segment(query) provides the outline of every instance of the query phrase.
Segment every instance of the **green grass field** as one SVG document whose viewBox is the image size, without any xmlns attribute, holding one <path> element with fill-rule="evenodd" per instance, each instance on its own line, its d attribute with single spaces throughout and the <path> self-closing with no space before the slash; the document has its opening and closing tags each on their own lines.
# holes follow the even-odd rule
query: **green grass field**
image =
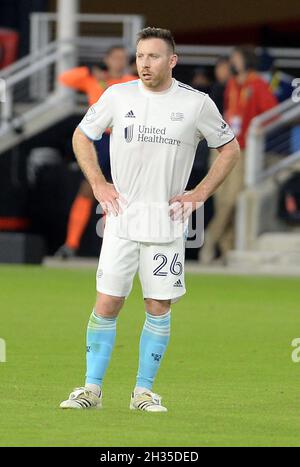
<svg viewBox="0 0 300 467">
<path fill-rule="evenodd" d="M 173 309 L 171 342 L 160 370 L 154 390 L 163 396 L 163 401 L 169 409 L 168 413 L 156 414 L 131 412 L 128 407 L 137 367 L 139 334 L 144 320 L 144 310 L 139 283 L 136 283 L 118 321 L 117 341 L 104 386 L 104 407 L 102 411 L 62 411 L 57 407 L 73 387 L 83 384 L 85 368 L 85 328 L 94 300 L 94 272 L 90 270 L 58 270 L 36 267 L 1 266 L 0 271 L 0 337 L 7 341 L 7 363 L 0 363 L 0 446 L 264 446 L 300 446 L 300 363 L 293 363 L 291 341 L 300 334 L 299 280 L 284 278 L 238 277 L 187 275 L 188 294 Z"/>
</svg>

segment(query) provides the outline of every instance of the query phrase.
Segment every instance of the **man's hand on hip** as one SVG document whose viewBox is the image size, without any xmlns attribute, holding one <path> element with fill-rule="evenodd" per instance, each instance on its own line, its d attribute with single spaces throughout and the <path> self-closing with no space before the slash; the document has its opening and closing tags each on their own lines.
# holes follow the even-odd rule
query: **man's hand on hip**
<svg viewBox="0 0 300 467">
<path fill-rule="evenodd" d="M 116 216 L 123 213 L 122 209 L 121 204 L 127 204 L 126 200 L 117 192 L 113 184 L 106 182 L 101 183 L 93 187 L 93 192 L 96 199 L 100 204 L 105 213 L 109 215 L 112 214 Z"/>
<path fill-rule="evenodd" d="M 197 199 L 198 198 L 194 190 L 185 193 L 181 195 L 174 196 L 169 202 L 170 208 L 170 216 L 173 221 L 180 220 L 183 222 L 190 216 L 193 211 L 203 206 L 204 202 Z"/>
</svg>

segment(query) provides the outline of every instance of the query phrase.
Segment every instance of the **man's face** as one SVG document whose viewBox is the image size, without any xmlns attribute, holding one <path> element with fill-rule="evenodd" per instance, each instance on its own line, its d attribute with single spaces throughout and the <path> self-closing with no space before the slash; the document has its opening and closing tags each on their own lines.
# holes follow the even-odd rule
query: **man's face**
<svg viewBox="0 0 300 467">
<path fill-rule="evenodd" d="M 121 48 L 116 48 L 118 49 L 113 49 L 105 58 L 105 62 L 108 68 L 108 72 L 112 74 L 120 74 L 125 73 L 126 69 L 128 65 L 128 55 L 126 50 Z"/>
<path fill-rule="evenodd" d="M 173 54 L 168 45 L 164 40 L 157 38 L 151 38 L 147 39 L 143 39 L 138 42 L 137 47 L 136 59 L 138 74 L 144 85 L 149 88 L 153 89 L 158 88 L 170 78 L 172 74 L 172 70 L 175 66 L 177 62 L 177 56 Z"/>
</svg>

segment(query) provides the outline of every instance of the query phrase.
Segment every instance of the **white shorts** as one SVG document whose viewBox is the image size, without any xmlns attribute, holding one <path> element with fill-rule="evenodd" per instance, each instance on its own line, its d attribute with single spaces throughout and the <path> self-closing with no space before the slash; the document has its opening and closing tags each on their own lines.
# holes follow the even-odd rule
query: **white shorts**
<svg viewBox="0 0 300 467">
<path fill-rule="evenodd" d="M 97 291 L 109 295 L 121 297 L 127 297 L 131 292 L 134 277 L 138 270 L 144 298 L 148 298 L 164 300 L 170 299 L 173 303 L 186 293 L 184 278 L 184 268 L 185 240 L 183 236 L 170 243 L 158 244 L 138 242 L 117 237 L 105 229 L 96 277 L 97 281 Z"/>
</svg>

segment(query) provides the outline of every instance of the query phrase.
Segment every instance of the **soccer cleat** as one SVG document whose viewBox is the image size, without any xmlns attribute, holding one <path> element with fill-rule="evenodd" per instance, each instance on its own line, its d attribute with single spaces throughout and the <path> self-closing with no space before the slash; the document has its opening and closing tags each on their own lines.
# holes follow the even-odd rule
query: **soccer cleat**
<svg viewBox="0 0 300 467">
<path fill-rule="evenodd" d="M 154 393 L 150 391 L 135 394 L 133 391 L 131 395 L 130 408 L 132 410 L 138 410 L 150 412 L 167 412 L 167 408 L 161 405 L 161 401 L 162 399 L 160 395 Z"/>
<path fill-rule="evenodd" d="M 102 409 L 102 390 L 99 397 L 91 391 L 83 387 L 75 388 L 73 392 L 71 392 L 68 399 L 60 403 L 60 408 L 65 409 Z"/>
<path fill-rule="evenodd" d="M 66 260 L 72 258 L 76 256 L 76 249 L 69 247 L 65 244 L 58 249 L 54 255 L 57 258 L 61 258 L 59 259 Z"/>
</svg>

